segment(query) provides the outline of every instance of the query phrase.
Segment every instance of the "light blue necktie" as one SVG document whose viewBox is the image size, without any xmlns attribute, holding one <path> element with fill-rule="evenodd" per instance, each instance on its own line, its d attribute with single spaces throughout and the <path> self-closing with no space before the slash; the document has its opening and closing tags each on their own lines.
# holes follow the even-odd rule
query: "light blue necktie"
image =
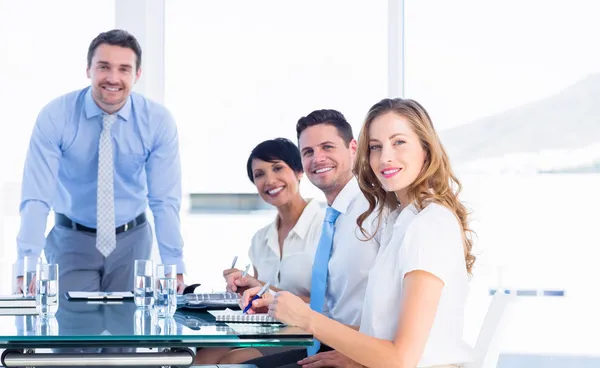
<svg viewBox="0 0 600 368">
<path fill-rule="evenodd" d="M 112 142 L 111 129 L 116 120 L 117 115 L 103 115 L 103 128 L 101 132 L 99 143 L 98 173 L 97 192 L 97 215 L 96 248 L 104 257 L 108 257 L 116 247 L 114 195 L 114 171 L 113 148 Z"/>
<path fill-rule="evenodd" d="M 335 229 L 334 225 L 337 218 L 340 214 L 340 212 L 328 206 L 326 213 L 319 242 L 313 263 L 310 296 L 310 307 L 315 311 L 322 313 L 325 301 L 325 295 L 327 287 L 328 269 L 328 265 L 331 253 Z M 307 348 L 307 352 L 308 356 L 316 355 L 320 347 L 320 342 L 315 339 L 314 345 Z"/>
</svg>

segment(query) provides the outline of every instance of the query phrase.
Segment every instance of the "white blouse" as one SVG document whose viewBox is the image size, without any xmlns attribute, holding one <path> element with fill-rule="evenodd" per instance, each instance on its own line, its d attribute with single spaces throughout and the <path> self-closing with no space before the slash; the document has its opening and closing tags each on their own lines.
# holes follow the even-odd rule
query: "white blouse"
<svg viewBox="0 0 600 368">
<path fill-rule="evenodd" d="M 463 341 L 464 310 L 469 288 L 463 247 L 462 232 L 458 220 L 450 210 L 443 206 L 432 203 L 420 212 L 412 204 L 401 211 L 397 210 L 391 213 L 382 234 L 382 245 L 369 276 L 360 329 L 363 333 L 379 338 L 393 341 L 398 327 L 403 287 L 403 280 L 406 274 L 415 270 L 427 271 L 438 277 L 445 283 L 433 325 L 418 367 L 466 363 L 472 360 L 472 348 Z"/>
<path fill-rule="evenodd" d="M 258 230 L 253 237 L 249 253 L 249 257 L 258 274 L 258 278 L 262 281 L 271 283 L 271 285 L 299 296 L 310 296 L 312 267 L 323 224 L 325 209 L 321 207 L 317 200 L 312 199 L 308 203 L 298 220 L 283 242 L 283 256 L 280 252 L 276 219 L 270 224 Z"/>
</svg>

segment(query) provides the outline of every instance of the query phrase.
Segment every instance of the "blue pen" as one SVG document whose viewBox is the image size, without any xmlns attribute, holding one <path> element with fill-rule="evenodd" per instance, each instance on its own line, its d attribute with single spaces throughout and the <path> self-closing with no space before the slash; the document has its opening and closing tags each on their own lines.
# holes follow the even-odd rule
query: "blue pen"
<svg viewBox="0 0 600 368">
<path fill-rule="evenodd" d="M 238 256 L 235 256 L 232 262 L 232 264 L 231 268 L 233 269 L 235 266 L 237 262 Z"/>
<path fill-rule="evenodd" d="M 253 298 L 252 297 L 248 304 L 245 308 L 244 307 L 243 314 L 246 314 L 248 310 L 249 310 L 251 306 L 253 301 L 258 299 L 262 297 L 267 290 L 269 289 L 271 283 L 267 282 Z"/>
</svg>

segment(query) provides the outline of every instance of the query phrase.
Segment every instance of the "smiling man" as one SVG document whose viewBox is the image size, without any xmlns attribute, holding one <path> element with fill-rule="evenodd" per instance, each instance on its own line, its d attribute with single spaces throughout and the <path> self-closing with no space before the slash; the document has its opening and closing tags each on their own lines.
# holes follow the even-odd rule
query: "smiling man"
<svg viewBox="0 0 600 368">
<path fill-rule="evenodd" d="M 299 120 L 296 127 L 304 170 L 309 180 L 324 193 L 328 206 L 327 212 L 335 213 L 332 223 L 334 231 L 328 244 L 324 246 L 323 235 L 313 265 L 313 279 L 311 287 L 311 306 L 320 310 L 334 319 L 349 325 L 358 326 L 360 320 L 368 274 L 379 248 L 379 239 L 363 241 L 366 237 L 360 234 L 357 224 L 357 218 L 368 209 L 369 205 L 361 191 L 352 170 L 357 144 L 353 137 L 352 128 L 341 113 L 335 110 L 317 110 Z M 323 305 L 315 305 L 321 300 L 313 298 L 320 288 L 325 293 Z M 370 233 L 374 235 L 377 224 L 368 219 L 366 223 L 372 224 Z M 325 247 L 324 253 L 319 252 Z"/>
<path fill-rule="evenodd" d="M 24 169 L 20 207 L 21 225 L 17 239 L 18 263 L 22 264 L 24 256 L 39 257 L 44 248 L 48 263 L 59 263 L 59 287 L 60 291 L 120 291 L 133 290 L 133 260 L 151 258 L 152 230 L 146 218 L 146 210 L 149 205 L 155 220 L 157 241 L 163 263 L 177 264 L 179 292 L 183 290 L 184 265 L 182 251 L 183 244 L 180 232 L 181 173 L 177 130 L 174 120 L 166 108 L 130 90 L 141 76 L 141 48 L 134 36 L 121 29 L 99 34 L 91 43 L 87 55 L 87 74 L 92 86 L 56 98 L 40 111 L 33 130 Z M 47 216 L 52 208 L 55 213 L 55 225 L 45 239 Z M 19 276 L 19 288 L 28 287 L 33 291 L 35 284 L 23 285 Z"/>
</svg>

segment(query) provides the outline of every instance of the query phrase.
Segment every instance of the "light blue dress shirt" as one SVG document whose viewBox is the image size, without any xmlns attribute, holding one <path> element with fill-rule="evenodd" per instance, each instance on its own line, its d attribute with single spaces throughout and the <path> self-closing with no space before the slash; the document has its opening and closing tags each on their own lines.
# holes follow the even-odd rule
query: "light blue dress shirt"
<svg viewBox="0 0 600 368">
<path fill-rule="evenodd" d="M 96 203 L 99 139 L 102 128 L 102 110 L 95 104 L 89 87 L 57 98 L 42 109 L 37 119 L 31 138 L 25 164 L 22 185 L 22 198 L 20 206 L 21 224 L 17 239 L 18 257 L 20 263 L 24 256 L 39 256 L 44 248 L 47 217 L 51 208 L 57 213 L 61 213 L 78 223 L 96 229 Z M 173 118 L 166 108 L 132 92 L 125 105 L 117 112 L 118 118 L 112 128 L 115 169 L 114 175 L 115 221 L 117 227 L 132 220 L 149 206 L 153 213 L 160 255 L 164 263 L 176 264 L 178 273 L 184 273 L 183 244 L 180 231 L 181 175 L 177 128 Z"/>
</svg>

